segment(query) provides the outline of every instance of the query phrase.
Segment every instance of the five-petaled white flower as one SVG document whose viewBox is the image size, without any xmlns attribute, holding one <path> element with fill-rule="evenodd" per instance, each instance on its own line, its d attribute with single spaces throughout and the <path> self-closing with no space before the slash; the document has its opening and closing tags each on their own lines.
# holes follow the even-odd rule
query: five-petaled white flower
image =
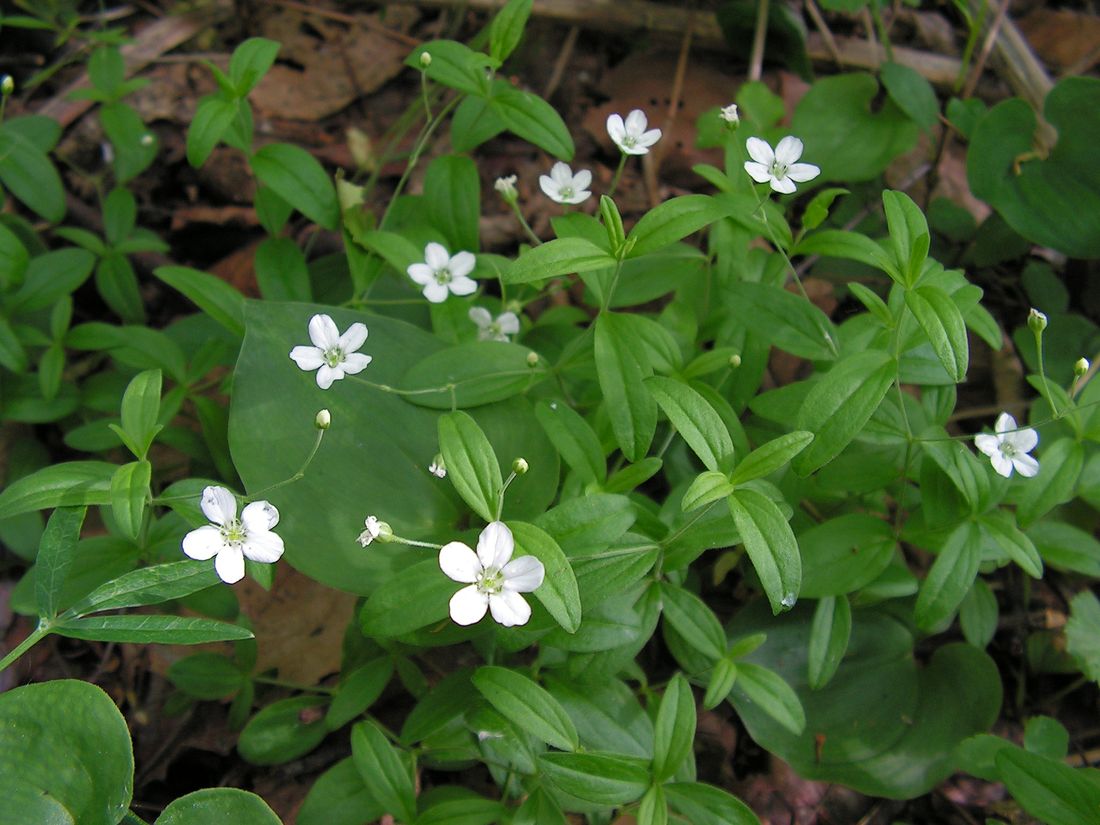
<svg viewBox="0 0 1100 825">
<path fill-rule="evenodd" d="M 650 147 L 658 141 L 662 134 L 660 129 L 647 130 L 648 122 L 645 113 L 639 109 L 634 109 L 628 115 L 624 123 L 623 118 L 617 113 L 610 115 L 607 120 L 607 130 L 611 138 L 624 154 L 631 155 L 640 155 L 648 153 Z"/>
<path fill-rule="evenodd" d="M 739 113 L 737 104 L 732 103 L 720 109 L 720 119 L 731 126 L 738 125 L 740 121 Z"/>
<path fill-rule="evenodd" d="M 193 530 L 186 534 L 182 542 L 182 551 L 192 559 L 205 560 L 215 557 L 215 571 L 224 582 L 232 584 L 242 579 L 245 572 L 244 559 L 266 563 L 275 563 L 285 551 L 282 538 L 271 531 L 279 522 L 279 511 L 267 501 L 255 501 L 245 506 L 238 520 L 236 498 L 228 489 L 218 486 L 207 486 L 203 492 L 200 504 L 203 513 L 213 523 Z"/>
<path fill-rule="evenodd" d="M 356 352 L 368 337 L 368 329 L 363 323 L 355 322 L 342 336 L 332 318 L 325 314 L 316 314 L 309 320 L 308 329 L 313 346 L 300 345 L 293 348 L 288 356 L 304 371 L 318 370 L 316 378 L 318 386 L 322 389 L 328 389 L 335 381 L 360 372 L 372 362 L 372 356 Z"/>
<path fill-rule="evenodd" d="M 557 162 L 551 169 L 550 175 L 541 175 L 539 179 L 540 188 L 550 198 L 558 203 L 572 205 L 580 204 L 589 198 L 592 194 L 588 189 L 591 183 L 592 175 L 590 171 L 585 169 L 580 170 L 574 174 L 570 166 L 563 162 Z"/>
<path fill-rule="evenodd" d="M 356 539 L 363 547 L 367 547 L 375 540 L 387 541 L 388 537 L 392 536 L 392 529 L 388 523 L 380 521 L 376 516 L 370 515 L 365 520 L 365 528 Z"/>
<path fill-rule="evenodd" d="M 519 318 L 514 312 L 508 311 L 502 313 L 494 320 L 488 309 L 474 306 L 470 308 L 468 315 L 470 319 L 479 329 L 478 339 L 507 342 L 510 336 L 518 333 L 520 328 Z"/>
<path fill-rule="evenodd" d="M 746 143 L 746 148 L 752 160 L 744 162 L 744 167 L 750 176 L 758 183 L 770 183 L 771 189 L 779 193 L 788 194 L 796 191 L 795 183 L 807 182 L 817 177 L 820 173 L 819 167 L 811 164 L 797 162 L 801 156 L 804 148 L 801 140 L 792 136 L 786 136 L 778 143 L 774 152 L 769 144 L 760 138 L 750 137 Z"/>
<path fill-rule="evenodd" d="M 1016 420 L 1006 412 L 997 417 L 994 428 L 995 434 L 980 434 L 975 436 L 975 445 L 983 453 L 988 456 L 995 471 L 1002 476 L 1008 478 L 1014 469 L 1025 477 L 1033 477 L 1039 472 L 1039 462 L 1027 453 L 1034 449 L 1038 442 L 1038 433 L 1032 428 L 1018 429 Z"/>
<path fill-rule="evenodd" d="M 477 283 L 467 276 L 473 271 L 476 261 L 474 254 L 466 251 L 461 251 L 452 256 L 444 246 L 435 242 L 429 242 L 425 249 L 425 263 L 413 263 L 407 269 L 407 273 L 415 282 L 423 287 L 423 294 L 431 303 L 440 303 L 446 300 L 449 293 L 461 296 L 472 294 L 477 290 Z"/>
<path fill-rule="evenodd" d="M 543 563 L 533 556 L 522 556 L 513 560 L 514 538 L 509 528 L 501 521 L 489 523 L 480 534 L 476 553 L 463 542 L 453 541 L 443 546 L 439 554 L 439 563 L 442 570 L 452 580 L 468 584 L 453 595 L 449 603 L 450 616 L 457 624 L 465 626 L 478 622 L 488 610 L 495 621 L 506 627 L 526 624 L 530 617 L 531 608 L 520 594 L 533 591 L 543 583 L 545 573 Z"/>
</svg>

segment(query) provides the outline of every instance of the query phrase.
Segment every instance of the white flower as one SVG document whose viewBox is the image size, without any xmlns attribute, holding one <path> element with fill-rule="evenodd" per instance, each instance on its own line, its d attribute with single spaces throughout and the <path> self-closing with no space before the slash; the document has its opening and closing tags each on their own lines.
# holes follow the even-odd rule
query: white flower
<svg viewBox="0 0 1100 825">
<path fill-rule="evenodd" d="M 437 454 L 428 468 L 429 473 L 441 479 L 446 477 L 447 473 L 446 467 L 442 455 Z"/>
<path fill-rule="evenodd" d="M 509 311 L 501 314 L 494 320 L 489 310 L 482 307 L 471 307 L 468 314 L 471 321 L 475 323 L 479 329 L 478 340 L 509 341 L 509 336 L 517 334 L 520 328 L 518 316 L 514 313 Z"/>
<path fill-rule="evenodd" d="M 740 123 L 738 108 L 736 104 L 731 103 L 727 106 L 721 108 L 720 115 L 721 120 L 730 125 L 736 125 Z"/>
<path fill-rule="evenodd" d="M 746 148 L 752 160 L 744 162 L 744 167 L 750 176 L 758 183 L 769 182 L 772 190 L 786 194 L 793 193 L 796 189 L 795 183 L 807 182 L 820 175 L 820 169 L 815 165 L 797 162 L 803 151 L 803 142 L 794 136 L 786 136 L 779 143 L 774 152 L 767 142 L 754 136 L 747 139 Z"/>
<path fill-rule="evenodd" d="M 617 113 L 609 116 L 607 122 L 607 130 L 611 138 L 624 154 L 631 155 L 640 155 L 648 153 L 650 147 L 658 141 L 662 134 L 660 129 L 647 130 L 648 121 L 644 112 L 638 108 L 629 113 L 624 123 L 623 118 Z"/>
<path fill-rule="evenodd" d="M 570 166 L 563 162 L 557 162 L 551 169 L 550 175 L 541 175 L 539 179 L 540 188 L 546 195 L 557 203 L 574 205 L 582 203 L 590 197 L 591 193 L 588 189 L 591 183 L 592 175 L 590 171 L 583 169 L 574 174 Z"/>
<path fill-rule="evenodd" d="M 1026 453 L 1034 449 L 1038 442 L 1038 433 L 1032 428 L 1017 429 L 1017 421 L 1005 411 L 995 420 L 995 434 L 980 434 L 975 437 L 975 445 L 979 450 L 990 458 L 994 470 L 1003 477 L 1010 477 L 1014 468 L 1024 477 L 1033 477 L 1039 472 L 1038 461 Z"/>
<path fill-rule="evenodd" d="M 288 356 L 304 371 L 318 370 L 316 378 L 318 386 L 322 389 L 328 389 L 335 381 L 360 372 L 372 362 L 372 356 L 356 352 L 364 343 L 368 335 L 367 327 L 363 323 L 355 322 L 342 336 L 331 316 L 324 314 L 316 314 L 309 320 L 308 329 L 313 346 L 300 345 L 293 348 Z"/>
<path fill-rule="evenodd" d="M 442 303 L 450 293 L 460 296 L 470 295 L 477 290 L 477 283 L 468 277 L 475 267 L 476 259 L 471 252 L 461 251 L 451 256 L 443 245 L 431 241 L 425 248 L 425 262 L 412 264 L 407 269 L 407 273 L 415 282 L 423 287 L 423 294 L 431 303 Z"/>
<path fill-rule="evenodd" d="M 497 178 L 494 184 L 494 189 L 506 201 L 511 202 L 515 200 L 518 196 L 516 188 L 517 177 L 514 173 L 513 175 L 504 176 Z"/>
<path fill-rule="evenodd" d="M 363 547 L 367 547 L 375 540 L 387 541 L 393 534 L 392 529 L 388 523 L 380 521 L 376 516 L 371 515 L 366 518 L 365 523 L 365 528 L 356 539 Z"/>
<path fill-rule="evenodd" d="M 239 520 L 236 515 L 237 503 L 233 494 L 225 488 L 218 486 L 209 486 L 204 489 L 201 500 L 203 514 L 213 523 L 188 532 L 182 542 L 182 551 L 192 559 L 203 560 L 215 557 L 215 570 L 224 582 L 232 584 L 243 578 L 245 570 L 244 559 L 266 563 L 275 563 L 285 551 L 282 538 L 271 531 L 279 522 L 279 511 L 267 501 L 255 501 L 245 506 Z"/>
<path fill-rule="evenodd" d="M 491 522 L 480 534 L 476 553 L 463 542 L 452 541 L 441 548 L 439 555 L 439 566 L 450 579 L 469 584 L 454 594 L 449 603 L 450 616 L 457 624 L 465 626 L 476 623 L 489 611 L 495 621 L 506 627 L 526 624 L 532 611 L 520 593 L 532 592 L 542 584 L 545 573 L 543 564 L 533 556 L 522 556 L 512 561 L 514 537 L 504 522 Z"/>
</svg>

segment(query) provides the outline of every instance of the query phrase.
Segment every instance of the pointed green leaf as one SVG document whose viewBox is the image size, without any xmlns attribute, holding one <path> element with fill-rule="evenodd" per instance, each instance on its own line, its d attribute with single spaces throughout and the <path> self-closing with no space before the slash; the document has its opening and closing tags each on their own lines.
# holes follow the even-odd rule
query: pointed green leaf
<svg viewBox="0 0 1100 825">
<path fill-rule="evenodd" d="M 774 502 L 754 489 L 738 489 L 727 501 L 746 550 L 751 560 L 775 614 L 791 608 L 796 601 L 801 584 L 801 560 L 797 543 L 788 523 Z"/>
</svg>

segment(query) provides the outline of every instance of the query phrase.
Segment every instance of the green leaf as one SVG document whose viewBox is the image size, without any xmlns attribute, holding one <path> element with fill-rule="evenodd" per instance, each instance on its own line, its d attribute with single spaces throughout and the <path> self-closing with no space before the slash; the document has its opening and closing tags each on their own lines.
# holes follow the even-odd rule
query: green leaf
<svg viewBox="0 0 1100 825">
<path fill-rule="evenodd" d="M 116 102 L 101 106 L 99 110 L 100 122 L 104 132 L 114 147 L 114 173 L 116 185 L 124 185 L 147 169 L 156 157 L 158 149 L 158 144 L 153 133 L 147 129 L 139 114 L 131 107 L 124 103 Z M 153 137 L 152 143 L 146 140 L 146 136 Z"/>
<path fill-rule="evenodd" d="M 893 315 L 887 305 L 877 293 L 857 282 L 850 282 L 846 285 L 852 293 L 881 324 L 888 329 L 894 327 L 894 320 Z"/>
<path fill-rule="evenodd" d="M 188 163 L 196 169 L 202 166 L 228 130 L 239 112 L 240 102 L 215 95 L 209 95 L 200 99 L 187 132 L 186 149 Z"/>
<path fill-rule="evenodd" d="M 889 354 L 880 350 L 867 350 L 843 357 L 810 390 L 797 414 L 796 427 L 816 434 L 812 444 L 792 460 L 792 468 L 801 476 L 806 476 L 831 461 L 859 434 L 875 412 L 893 381 L 896 373 L 896 364 Z"/>
<path fill-rule="evenodd" d="M 700 474 L 694 479 L 685 492 L 681 501 L 681 508 L 685 513 L 690 512 L 726 497 L 735 491 L 735 487 L 724 473 L 708 470 Z"/>
<path fill-rule="evenodd" d="M 971 644 L 981 649 L 986 648 L 995 635 L 999 618 L 999 612 L 996 598 L 984 580 L 980 577 L 975 579 L 974 583 L 960 604 L 959 611 L 960 626 L 965 639 Z"/>
<path fill-rule="evenodd" d="M 825 686 L 833 677 L 848 647 L 852 626 L 851 608 L 846 595 L 822 597 L 818 602 L 811 627 L 808 655 L 809 665 L 809 673 L 808 678 L 810 687 L 815 690 Z"/>
<path fill-rule="evenodd" d="M 212 319 L 238 337 L 244 335 L 244 297 L 228 283 L 210 274 L 186 267 L 172 266 L 162 266 L 154 269 L 154 275 L 181 293 L 193 302 Z"/>
<path fill-rule="evenodd" d="M 539 559 L 544 566 L 545 576 L 543 584 L 533 592 L 535 596 L 566 632 L 575 634 L 581 623 L 581 603 L 575 574 L 567 558 L 555 540 L 540 528 L 524 522 L 509 521 L 508 526 L 512 531 L 518 549 Z"/>
<path fill-rule="evenodd" d="M 203 700 L 219 700 L 233 695 L 239 691 L 248 680 L 247 674 L 226 656 L 211 652 L 201 652 L 177 660 L 170 665 L 167 672 L 168 679 L 176 688 L 195 698 Z"/>
<path fill-rule="evenodd" d="M 0 125 L 0 181 L 15 197 L 40 216 L 51 223 L 60 223 L 66 212 L 65 195 L 61 180 L 53 164 L 46 155 L 47 148 L 35 144 L 18 126 L 31 118 L 14 118 Z"/>
<path fill-rule="evenodd" d="M 479 248 L 480 185 L 476 166 L 470 158 L 456 155 L 444 155 L 434 159 L 426 170 L 423 185 L 423 193 L 432 226 L 443 233 L 449 249 L 476 252 Z"/>
<path fill-rule="evenodd" d="M 154 825 L 221 825 L 231 822 L 235 825 L 281 825 L 281 820 L 262 799 L 254 793 L 233 788 L 206 788 L 186 795 L 171 802 L 156 820 Z"/>
<path fill-rule="evenodd" d="M 607 475 L 606 461 L 598 437 L 583 417 L 563 401 L 542 399 L 536 404 L 535 413 L 539 423 L 564 461 L 588 483 L 602 483 Z"/>
<path fill-rule="evenodd" d="M 769 475 L 789 462 L 806 448 L 814 438 L 813 432 L 796 430 L 764 444 L 754 450 L 737 464 L 729 479 L 731 484 L 738 485 Z"/>
<path fill-rule="evenodd" d="M 443 619 L 448 615 L 448 601 L 458 586 L 441 573 L 436 557 L 410 565 L 394 574 L 375 588 L 359 615 L 360 626 L 364 634 L 371 637 L 392 637 L 402 635 Z M 417 610 L 407 610 L 408 604 L 417 604 Z"/>
<path fill-rule="evenodd" d="M 0 289 L 6 292 L 20 284 L 23 280 L 30 257 L 26 248 L 16 235 L 0 223 Z"/>
<path fill-rule="evenodd" d="M 965 522 L 957 527 L 948 538 L 920 587 L 914 610 L 914 616 L 918 627 L 927 632 L 934 630 L 948 620 L 955 612 L 973 583 L 981 561 L 981 548 L 977 525 L 971 522 Z"/>
<path fill-rule="evenodd" d="M 662 606 L 662 613 L 665 619 L 673 628 L 690 646 L 709 659 L 716 660 L 722 657 L 726 648 L 726 637 L 721 625 L 711 609 L 696 595 L 672 583 L 662 582 L 661 586 Z"/>
<path fill-rule="evenodd" d="M 579 739 L 573 722 L 557 700 L 543 688 L 522 674 L 507 668 L 492 666 L 482 666 L 472 676 L 472 683 L 491 705 L 518 728 L 559 750 L 574 751 L 579 747 Z"/>
<path fill-rule="evenodd" d="M 825 229 L 808 234 L 792 249 L 791 255 L 817 255 L 857 261 L 885 272 L 901 284 L 901 273 L 898 272 L 891 256 L 877 243 L 861 233 L 842 230 Z"/>
<path fill-rule="evenodd" d="M 606 250 L 588 240 L 577 237 L 566 237 L 549 241 L 526 251 L 501 275 L 501 281 L 508 285 L 528 283 L 566 274 L 585 272 L 614 266 L 616 261 Z"/>
<path fill-rule="evenodd" d="M 546 371 L 530 365 L 527 360 L 532 351 L 517 344 L 495 341 L 477 341 L 457 345 L 432 353 L 414 365 L 402 378 L 399 387 L 410 403 L 434 409 L 469 408 L 507 399 L 524 392 L 547 375 Z"/>
<path fill-rule="evenodd" d="M 660 204 L 645 214 L 633 227 L 627 238 L 630 257 L 637 257 L 661 249 L 686 237 L 727 216 L 733 211 L 729 201 L 722 201 L 707 195 L 693 194 L 673 198 Z"/>
<path fill-rule="evenodd" d="M 723 656 L 714 664 L 703 701 L 704 709 L 711 710 L 727 698 L 736 680 L 738 671 L 737 664 L 727 656 Z"/>
<path fill-rule="evenodd" d="M 833 360 L 835 354 L 830 342 L 837 342 L 837 333 L 832 323 L 823 312 L 804 298 L 775 285 L 742 281 L 730 285 L 727 290 L 729 312 L 734 318 L 777 348 L 804 358 L 820 360 Z"/>
<path fill-rule="evenodd" d="M 401 273 L 405 273 L 409 265 L 424 261 L 424 250 L 419 248 L 401 234 L 379 230 L 373 230 L 363 233 L 355 233 L 354 237 L 357 242 L 381 257 L 391 266 Z"/>
<path fill-rule="evenodd" d="M 749 701 L 756 703 L 763 711 L 787 730 L 796 735 L 801 734 L 805 728 L 806 720 L 802 705 L 796 693 L 784 679 L 774 671 L 761 666 L 742 661 L 738 663 L 738 674 L 733 690 Z"/>
<path fill-rule="evenodd" d="M 55 510 L 48 521 L 40 542 L 37 557 L 35 581 L 36 600 L 39 616 L 45 619 L 53 619 L 59 611 L 59 600 L 71 566 L 86 513 L 86 506 L 74 507 L 60 507 Z"/>
<path fill-rule="evenodd" d="M 64 636 L 86 640 L 170 644 L 196 644 L 254 638 L 252 632 L 244 627 L 208 619 L 163 615 L 144 615 L 115 615 L 67 620 L 54 626 L 53 631 Z"/>
<path fill-rule="evenodd" d="M 136 540 L 140 533 L 144 517 L 146 500 L 150 493 L 150 485 L 152 470 L 151 464 L 145 460 L 139 460 L 118 467 L 112 479 L 111 490 L 112 513 L 119 528 L 126 537 Z"/>
<path fill-rule="evenodd" d="M 916 142 L 919 132 L 917 125 L 889 100 L 873 113 L 870 106 L 879 92 L 878 82 L 870 74 L 852 73 L 818 79 L 798 104 L 791 122 L 790 131 L 801 138 L 806 148 L 802 160 L 819 166 L 823 180 L 852 182 L 870 180 L 883 172 L 892 160 L 910 149 Z"/>
<path fill-rule="evenodd" d="M 490 26 L 490 55 L 497 61 L 504 61 L 518 46 L 531 11 L 532 5 L 532 0 L 509 0 L 494 17 Z"/>
<path fill-rule="evenodd" d="M 974 127 L 967 157 L 967 175 L 972 193 L 994 207 L 1012 229 L 1033 243 L 1055 249 L 1073 258 L 1100 258 L 1100 172 L 1093 161 L 1093 138 L 1100 123 L 1100 80 L 1089 77 L 1069 77 L 1060 81 L 1047 95 L 1043 108 L 1043 120 L 1058 136 L 1054 147 L 1036 146 L 1037 118 L 1031 104 L 1018 98 L 1003 101 L 989 111 Z"/>
<path fill-rule="evenodd" d="M 308 793 L 298 813 L 296 825 L 358 825 L 376 820 L 385 813 L 382 805 L 369 793 L 350 756 L 337 762 L 318 777 Z"/>
<path fill-rule="evenodd" d="M 914 69 L 900 63 L 886 62 L 880 66 L 880 78 L 891 99 L 905 114 L 919 125 L 926 132 L 936 125 L 940 111 L 939 102 L 930 83 Z"/>
<path fill-rule="evenodd" d="M 15 295 L 8 298 L 7 309 L 11 314 L 17 310 L 25 312 L 51 307 L 58 299 L 75 291 L 89 276 L 95 263 L 95 256 L 83 249 L 66 248 L 43 253 L 32 258 L 27 268 L 22 286 Z"/>
<path fill-rule="evenodd" d="M 0 317 L 0 365 L 15 373 L 22 373 L 26 371 L 28 366 L 27 355 L 20 341 L 7 318 Z"/>
<path fill-rule="evenodd" d="M 640 803 L 637 819 L 639 825 L 667 825 L 668 819 L 668 807 L 663 785 L 653 785 L 647 790 Z"/>
<path fill-rule="evenodd" d="M 415 48 L 405 61 L 406 65 L 423 72 L 430 79 L 443 85 L 471 95 L 484 97 L 486 93 L 486 69 L 495 68 L 499 63 L 487 55 L 472 50 L 463 44 L 449 40 L 434 40 Z M 427 51 L 431 59 L 430 65 L 424 69 L 421 63 L 421 55 Z"/>
<path fill-rule="evenodd" d="M 743 488 L 738 490 L 727 499 L 730 509 L 746 550 L 751 560 L 775 614 L 791 608 L 797 598 L 801 584 L 801 560 L 797 543 L 789 525 L 774 502 L 754 489 Z"/>
<path fill-rule="evenodd" d="M 132 323 L 143 323 L 145 319 L 144 307 L 137 278 L 129 261 L 124 255 L 116 252 L 108 252 L 97 263 L 95 271 L 96 288 L 112 311 L 125 321 Z"/>
<path fill-rule="evenodd" d="M 463 500 L 488 523 L 496 519 L 498 500 L 503 482 L 496 456 L 491 445 L 476 421 L 464 412 L 457 411 L 440 416 L 438 423 L 438 438 L 450 481 Z"/>
<path fill-rule="evenodd" d="M 687 444 L 709 470 L 716 471 L 733 457 L 734 447 L 729 433 L 721 418 L 705 399 L 684 382 L 659 376 L 651 376 L 645 380 L 645 386 Z"/>
<path fill-rule="evenodd" d="M 894 554 L 896 542 L 891 526 L 888 522 L 865 513 L 849 513 L 826 521 L 800 533 L 798 537 L 803 563 L 802 595 L 809 598 L 836 596 L 857 591 L 874 581 L 886 568 Z"/>
<path fill-rule="evenodd" d="M 819 227 L 828 216 L 830 207 L 838 196 L 849 194 L 849 190 L 841 188 L 831 187 L 816 193 L 807 206 L 803 214 L 802 223 L 804 231 L 811 231 Z"/>
<path fill-rule="evenodd" d="M 657 405 L 643 382 L 651 370 L 638 359 L 636 352 L 637 341 L 629 334 L 628 325 L 615 313 L 604 312 L 597 316 L 595 324 L 595 358 L 598 378 L 616 439 L 624 455 L 631 461 L 637 461 L 644 457 L 651 443 L 657 424 Z"/>
<path fill-rule="evenodd" d="M 947 293 L 937 287 L 929 285 L 905 291 L 905 304 L 916 318 L 930 341 L 934 351 L 950 377 L 958 384 L 965 380 L 968 366 L 969 352 L 966 326 L 963 317 L 956 304 Z"/>
<path fill-rule="evenodd" d="M 572 161 L 575 150 L 569 131 L 556 109 L 536 94 L 515 87 L 499 78 L 493 85 L 489 108 L 512 133 L 542 149 L 551 155 L 563 161 Z"/>
<path fill-rule="evenodd" d="M 664 789 L 671 807 L 688 818 L 692 825 L 760 825 L 760 821 L 748 806 L 727 792 L 718 788 L 700 783 L 677 782 L 664 785 Z"/>
<path fill-rule="evenodd" d="M 1084 461 L 1084 450 L 1081 444 L 1068 437 L 1054 442 L 1041 455 L 1039 472 L 1034 478 L 1029 479 L 1020 498 L 1017 515 L 1021 527 L 1025 529 L 1056 506 L 1072 498 Z"/>
<path fill-rule="evenodd" d="M 1078 593 L 1070 602 L 1070 615 L 1065 628 L 1067 650 L 1078 662 L 1084 675 L 1093 681 L 1100 682 L 1100 601 L 1088 590 Z"/>
<path fill-rule="evenodd" d="M 256 247 L 254 265 L 257 281 L 262 297 L 267 300 L 296 301 L 307 302 L 311 300 L 312 294 L 308 268 L 305 257 L 299 247 L 290 237 L 270 237 L 265 239 Z"/>
<path fill-rule="evenodd" d="M 308 218 L 326 229 L 335 230 L 340 226 L 340 211 L 334 187 L 328 174 L 313 156 L 300 147 L 283 143 L 272 143 L 261 148 L 250 159 L 251 168 L 258 179 Z"/>
<path fill-rule="evenodd" d="M 84 597 L 69 609 L 70 614 L 79 617 L 93 612 L 149 605 L 182 598 L 217 584 L 220 580 L 212 565 L 207 562 L 184 560 L 144 568 L 127 573 L 100 586 Z"/>
<path fill-rule="evenodd" d="M 1095 822 L 1100 808 L 1100 783 L 1091 772 L 1076 770 L 1061 762 L 1016 748 L 1007 748 L 996 754 L 994 761 L 1000 777 L 1015 800 L 1032 816 L 1040 817 L 1048 825 L 1080 825 L 1087 822 Z"/>
<path fill-rule="evenodd" d="M 1043 565 L 1041 556 L 1030 539 L 1016 527 L 1015 520 L 1011 514 L 1002 510 L 994 510 L 980 517 L 979 526 L 983 533 L 989 537 L 1023 570 L 1032 578 L 1041 579 L 1043 574 Z"/>
<path fill-rule="evenodd" d="M 661 701 L 654 726 L 654 741 L 653 780 L 659 783 L 671 778 L 691 752 L 696 728 L 696 708 L 690 684 L 682 673 L 676 673 L 669 682 Z"/>
<path fill-rule="evenodd" d="M 0 730 L 0 791 L 4 798 L 5 819 L 13 823 L 115 825 L 125 816 L 132 798 L 134 760 L 127 723 L 109 696 L 96 686 L 78 680 L 57 680 L 17 687 L 0 695 L 0 717 L 5 721 Z"/>
<path fill-rule="evenodd" d="M 10 483 L 0 495 L 0 520 L 31 511 L 59 507 L 70 507 L 78 505 L 110 504 L 111 481 L 117 465 L 105 462 L 83 461 L 51 465 Z"/>
<path fill-rule="evenodd" d="M 453 150 L 457 152 L 469 152 L 504 131 L 506 126 L 501 119 L 490 107 L 489 100 L 481 97 L 468 96 L 463 98 L 454 112 L 451 119 L 450 139 Z"/>
<path fill-rule="evenodd" d="M 136 458 L 144 459 L 149 447 L 160 428 L 157 424 L 162 384 L 162 375 L 159 369 L 142 371 L 130 381 L 122 397 L 121 410 L 121 428 L 135 445 L 140 446 Z"/>
<path fill-rule="evenodd" d="M 343 678 L 336 690 L 325 718 L 326 727 L 330 730 L 336 730 L 360 715 L 377 700 L 392 677 L 394 670 L 393 660 L 388 654 L 376 658 L 357 668 Z"/>
<path fill-rule="evenodd" d="M 251 37 L 237 46 L 232 55 L 229 67 L 229 77 L 239 96 L 244 98 L 265 75 L 274 62 L 280 47 L 280 43 L 261 37 Z"/>
<path fill-rule="evenodd" d="M 648 761 L 640 758 L 617 754 L 594 752 L 580 754 L 552 752 L 538 755 L 538 767 L 548 780 L 558 789 L 577 798 L 600 805 L 615 806 L 635 801 L 644 794 L 651 782 Z"/>
<path fill-rule="evenodd" d="M 323 714 L 318 712 L 328 700 L 323 697 L 305 695 L 279 700 L 264 708 L 251 718 L 241 733 L 237 748 L 244 760 L 257 765 L 272 765 L 284 763 L 309 753 L 322 741 L 329 731 L 323 720 Z"/>
<path fill-rule="evenodd" d="M 102 205 L 105 236 L 109 244 L 113 246 L 125 240 L 133 231 L 136 220 L 136 201 L 133 195 L 126 188 L 115 188 L 105 198 Z"/>
<path fill-rule="evenodd" d="M 379 801 L 385 810 L 393 814 L 406 824 L 416 820 L 416 799 L 412 778 L 394 747 L 390 744 L 385 735 L 373 721 L 364 721 L 355 725 L 352 730 L 352 750 L 354 763 L 370 794 Z"/>
</svg>

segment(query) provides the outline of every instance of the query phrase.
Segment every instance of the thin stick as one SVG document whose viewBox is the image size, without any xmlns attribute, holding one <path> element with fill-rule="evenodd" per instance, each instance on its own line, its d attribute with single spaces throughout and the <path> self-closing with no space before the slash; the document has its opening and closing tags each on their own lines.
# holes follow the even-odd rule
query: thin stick
<svg viewBox="0 0 1100 825">
<path fill-rule="evenodd" d="M 559 86 L 565 70 L 572 57 L 580 30 L 580 26 L 572 25 L 569 30 L 562 45 L 561 50 L 557 59 L 551 76 L 541 94 L 544 99 L 550 98 Z"/>
<path fill-rule="evenodd" d="M 747 79 L 751 82 L 760 81 L 762 74 L 762 68 L 770 4 L 769 0 L 759 0 Z"/>
<path fill-rule="evenodd" d="M 844 65 L 836 40 L 823 17 L 819 8 L 814 0 L 804 0 L 804 6 L 811 19 L 821 36 L 827 49 L 838 66 Z"/>
<path fill-rule="evenodd" d="M 996 12 L 978 57 L 973 66 L 962 91 L 961 98 L 965 100 L 972 95 L 998 37 L 1002 25 L 1007 15 L 1009 0 L 1003 0 Z"/>
<path fill-rule="evenodd" d="M 278 5 L 311 15 L 373 30 L 398 42 L 413 47 L 421 45 L 422 41 L 418 39 L 393 30 L 365 16 L 358 16 L 326 9 L 293 0 L 272 0 Z"/>
</svg>

